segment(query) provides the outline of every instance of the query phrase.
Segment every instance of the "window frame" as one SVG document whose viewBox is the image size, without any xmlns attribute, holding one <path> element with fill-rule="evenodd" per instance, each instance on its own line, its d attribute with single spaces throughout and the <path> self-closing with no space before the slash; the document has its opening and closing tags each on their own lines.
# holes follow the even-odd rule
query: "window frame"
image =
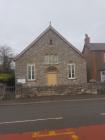
<svg viewBox="0 0 105 140">
<path fill-rule="evenodd" d="M 50 65 L 59 64 L 58 59 L 58 55 L 54 54 L 46 54 L 44 60 L 44 64 Z"/>
<path fill-rule="evenodd" d="M 68 79 L 76 79 L 76 64 L 74 63 L 70 63 L 68 64 L 67 65 L 67 73 Z M 72 66 L 74 67 L 74 73 L 72 71 L 73 71 Z M 70 73 L 69 72 L 71 71 L 71 77 L 69 77 Z M 74 77 L 72 75 L 74 74 Z M 70 68 L 70 69 L 69 70 L 69 68 Z"/>
<path fill-rule="evenodd" d="M 35 64 L 27 64 L 27 79 L 28 81 L 32 81 L 36 80 L 35 68 Z M 31 78 L 29 78 L 29 67 L 31 67 Z M 34 68 L 34 79 L 33 76 L 33 66 Z"/>
</svg>

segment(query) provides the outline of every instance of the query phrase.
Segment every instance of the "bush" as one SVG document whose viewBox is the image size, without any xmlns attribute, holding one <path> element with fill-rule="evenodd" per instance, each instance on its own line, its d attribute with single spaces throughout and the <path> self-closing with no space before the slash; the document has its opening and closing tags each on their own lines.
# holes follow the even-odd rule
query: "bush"
<svg viewBox="0 0 105 140">
<path fill-rule="evenodd" d="M 1 82 L 5 82 L 12 76 L 9 74 L 5 73 L 1 73 L 0 76 L 0 80 Z"/>
<path fill-rule="evenodd" d="M 15 76 L 14 72 L 9 72 L 11 73 L 0 73 L 0 83 L 7 84 L 5 85 L 11 86 L 15 86 Z"/>
</svg>

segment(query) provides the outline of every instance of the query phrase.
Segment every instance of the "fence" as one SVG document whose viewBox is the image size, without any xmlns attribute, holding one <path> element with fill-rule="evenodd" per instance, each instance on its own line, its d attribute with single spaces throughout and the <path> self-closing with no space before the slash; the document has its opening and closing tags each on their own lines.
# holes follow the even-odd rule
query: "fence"
<svg viewBox="0 0 105 140">
<path fill-rule="evenodd" d="M 0 85 L 0 99 L 14 99 L 15 97 L 15 87 L 14 86 L 10 86 Z"/>
</svg>

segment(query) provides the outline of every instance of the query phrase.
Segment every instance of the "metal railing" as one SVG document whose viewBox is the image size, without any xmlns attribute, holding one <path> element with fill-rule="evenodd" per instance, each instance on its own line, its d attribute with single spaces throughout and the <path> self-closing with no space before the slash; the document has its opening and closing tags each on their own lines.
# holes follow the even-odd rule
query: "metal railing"
<svg viewBox="0 0 105 140">
<path fill-rule="evenodd" d="M 0 87 L 0 99 L 11 99 L 15 98 L 15 86 L 7 86 L 3 85 L 1 86 Z"/>
</svg>

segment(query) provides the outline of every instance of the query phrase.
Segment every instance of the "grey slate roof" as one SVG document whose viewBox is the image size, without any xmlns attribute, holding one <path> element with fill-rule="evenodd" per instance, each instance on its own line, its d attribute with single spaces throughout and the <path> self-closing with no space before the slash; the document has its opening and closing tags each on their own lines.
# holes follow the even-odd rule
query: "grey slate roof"
<svg viewBox="0 0 105 140">
<path fill-rule="evenodd" d="M 89 45 L 89 49 L 95 51 L 100 51 L 105 50 L 105 43 L 90 43 Z"/>
</svg>

